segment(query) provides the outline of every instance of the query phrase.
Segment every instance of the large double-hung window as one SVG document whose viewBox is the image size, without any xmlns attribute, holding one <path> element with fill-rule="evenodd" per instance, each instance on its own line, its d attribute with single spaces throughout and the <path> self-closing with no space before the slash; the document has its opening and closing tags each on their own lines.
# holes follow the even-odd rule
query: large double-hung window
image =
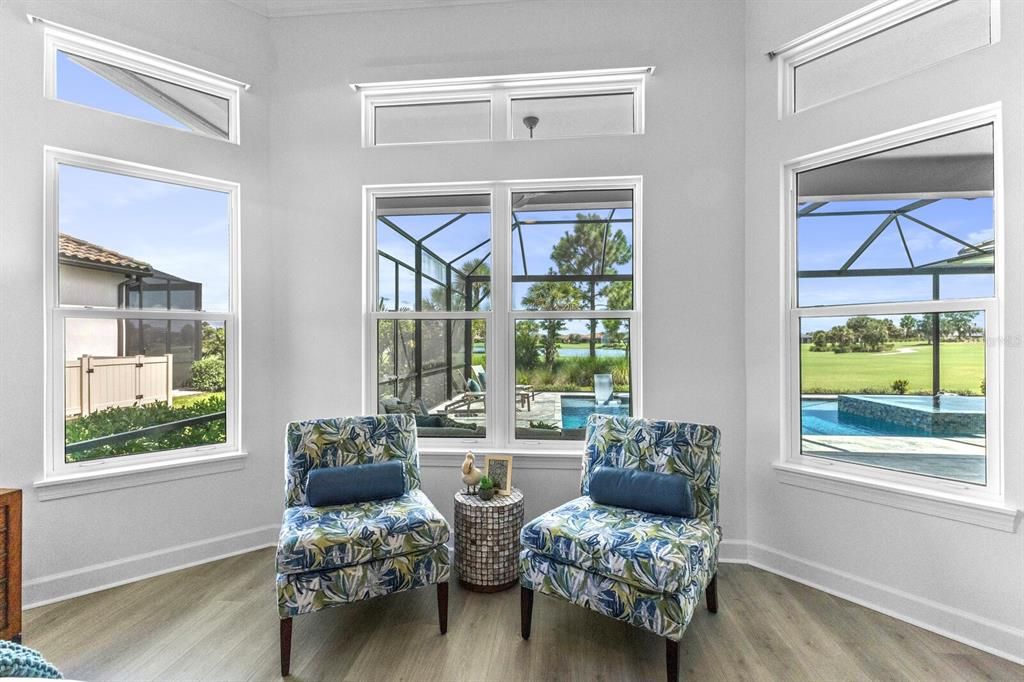
<svg viewBox="0 0 1024 682">
<path fill-rule="evenodd" d="M 998 346 L 986 341 L 998 337 L 1001 253 L 998 107 L 988 107 L 804 159 L 790 167 L 791 242 L 789 287 L 792 455 L 801 463 L 911 485 L 996 497 L 1000 487 Z"/>
<path fill-rule="evenodd" d="M 639 179 L 615 179 L 368 188 L 367 321 L 366 403 L 371 412 L 416 414 L 420 439 L 499 446 L 541 442 L 550 444 L 583 439 L 586 418 L 592 413 L 638 414 L 639 298 L 636 289 L 639 238 Z"/>
</svg>

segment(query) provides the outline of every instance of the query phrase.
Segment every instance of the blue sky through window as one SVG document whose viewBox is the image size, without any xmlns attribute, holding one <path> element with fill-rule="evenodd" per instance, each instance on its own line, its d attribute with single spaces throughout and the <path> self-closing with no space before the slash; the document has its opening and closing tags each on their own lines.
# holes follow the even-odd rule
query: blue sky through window
<svg viewBox="0 0 1024 682">
<path fill-rule="evenodd" d="M 886 217 L 885 213 L 862 215 L 827 215 L 865 211 L 887 211 L 912 204 L 912 199 L 878 201 L 835 201 L 816 208 L 812 215 L 798 218 L 798 270 L 839 270 Z M 804 307 L 828 305 L 932 300 L 932 276 L 924 272 L 920 275 L 821 277 L 804 277 L 799 279 L 799 304 Z M 850 267 L 851 271 L 870 269 L 909 268 L 908 249 L 916 267 L 956 257 L 964 252 L 965 246 L 924 226 L 908 217 L 899 217 L 899 226 L 904 234 L 902 238 L 895 222 L 891 223 Z M 994 239 L 992 198 L 957 199 L 948 197 L 910 211 L 910 215 L 971 245 L 981 245 Z M 987 297 L 993 296 L 994 279 L 992 274 L 943 275 L 940 279 L 941 299 Z M 807 318 L 813 329 L 828 329 L 832 325 L 827 320 Z"/>
<path fill-rule="evenodd" d="M 168 126 L 183 130 L 190 130 L 187 126 L 162 112 L 129 92 L 75 62 L 64 52 L 58 50 L 56 63 L 57 75 L 57 98 L 63 100 Z"/>
<path fill-rule="evenodd" d="M 209 311 L 227 311 L 229 298 L 230 198 L 227 193 L 60 164 L 59 169 L 59 223 L 61 232 L 148 263 L 156 270 L 202 284 L 203 308 Z"/>
</svg>

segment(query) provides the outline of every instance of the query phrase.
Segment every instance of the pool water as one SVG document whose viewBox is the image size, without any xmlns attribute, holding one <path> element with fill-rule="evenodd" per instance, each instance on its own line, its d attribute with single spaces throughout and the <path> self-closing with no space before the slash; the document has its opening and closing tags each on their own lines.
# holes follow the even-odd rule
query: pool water
<svg viewBox="0 0 1024 682">
<path fill-rule="evenodd" d="M 839 414 L 837 400 L 809 399 L 801 400 L 801 421 L 803 435 L 889 436 L 931 436 L 930 431 L 878 419 L 846 413 Z M 954 406 L 948 402 L 952 397 L 968 401 L 972 398 L 961 396 L 943 396 L 940 409 L 966 411 L 975 409 L 975 404 L 959 405 Z M 921 405 L 913 404 L 914 409 L 931 409 L 932 398 L 928 396 L 904 396 L 897 398 L 893 396 L 893 404 L 897 404 L 904 399 L 915 400 L 920 399 Z M 966 433 L 958 435 L 969 436 L 984 435 L 976 433 Z"/>
<path fill-rule="evenodd" d="M 578 395 L 561 395 L 561 417 L 563 430 L 585 428 L 588 417 L 592 414 L 596 413 L 615 416 L 628 416 L 630 412 L 630 401 L 628 395 L 617 394 L 607 405 L 596 405 L 594 395 L 578 394 Z"/>
</svg>

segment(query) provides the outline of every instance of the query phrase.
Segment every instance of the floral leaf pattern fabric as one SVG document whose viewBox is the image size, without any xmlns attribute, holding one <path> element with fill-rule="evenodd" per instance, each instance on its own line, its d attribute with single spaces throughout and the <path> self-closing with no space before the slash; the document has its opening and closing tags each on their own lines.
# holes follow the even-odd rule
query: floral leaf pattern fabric
<svg viewBox="0 0 1024 682">
<path fill-rule="evenodd" d="M 352 602 L 448 581 L 450 576 L 450 558 L 446 544 L 451 533 L 448 524 L 420 488 L 420 468 L 414 415 L 395 414 L 291 422 L 286 429 L 286 506 L 278 543 L 276 584 L 280 617 L 286 618 Z M 306 496 L 307 474 L 315 468 L 365 464 L 401 460 L 405 468 L 406 492 L 400 497 L 387 500 L 321 507 L 309 507 Z"/>
<path fill-rule="evenodd" d="M 702 588 L 694 581 L 683 591 L 671 594 L 646 592 L 630 584 L 572 566 L 553 561 L 526 549 L 520 555 L 521 586 L 559 598 L 676 641 L 680 640 L 700 598 Z"/>
<path fill-rule="evenodd" d="M 717 525 L 720 467 L 720 430 L 715 426 L 679 422 L 599 415 L 590 415 L 587 426 L 581 485 L 581 494 L 588 495 L 590 472 L 598 466 L 624 467 L 653 472 L 685 475 L 692 480 L 697 517 L 713 525 Z"/>
<path fill-rule="evenodd" d="M 398 556 L 332 570 L 292 574 L 277 574 L 278 609 L 281 618 L 287 618 L 345 604 L 447 581 L 450 576 L 450 561 L 448 547 L 441 545 L 422 553 Z"/>
<path fill-rule="evenodd" d="M 581 496 L 529 522 L 521 532 L 520 581 L 524 587 L 569 601 L 676 641 L 680 640 L 705 589 L 717 571 L 718 551 L 722 536 L 718 521 L 720 461 L 720 432 L 715 426 L 592 414 L 588 419 L 585 451 L 582 459 Z M 590 474 L 599 465 L 685 476 L 692 481 L 697 518 L 687 519 L 598 504 L 589 497 Z"/>
<path fill-rule="evenodd" d="M 699 519 L 685 519 L 599 504 L 585 496 L 571 501 L 529 522 L 521 532 L 522 545 L 536 554 L 626 583 L 648 592 L 680 592 L 695 580 L 705 586 L 715 571 L 720 530 Z"/>
<path fill-rule="evenodd" d="M 340 466 L 400 460 L 404 462 L 408 491 L 420 487 L 419 453 L 417 448 L 415 418 L 409 413 L 300 421 L 289 423 L 286 434 L 286 502 L 288 506 L 306 505 L 306 482 L 309 471 L 315 468 Z"/>
<path fill-rule="evenodd" d="M 447 522 L 422 491 L 417 488 L 396 499 L 323 507 L 295 506 L 286 508 L 278 543 L 277 571 L 280 575 L 339 568 L 386 558 L 427 551 L 449 540 L 449 528 Z"/>
</svg>

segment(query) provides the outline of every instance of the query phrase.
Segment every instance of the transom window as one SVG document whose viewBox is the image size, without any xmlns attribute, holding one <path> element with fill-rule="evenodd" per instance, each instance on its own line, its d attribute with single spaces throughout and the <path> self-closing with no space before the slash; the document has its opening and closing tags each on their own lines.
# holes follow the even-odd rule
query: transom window
<svg viewBox="0 0 1024 682">
<path fill-rule="evenodd" d="M 46 67 L 45 90 L 48 97 L 225 141 L 239 143 L 240 93 L 250 87 L 244 83 L 129 46 L 30 15 L 30 19 L 43 25 Z"/>
<path fill-rule="evenodd" d="M 998 210 L 995 112 L 965 114 L 961 123 L 925 127 L 912 135 L 894 135 L 888 147 L 877 141 L 837 162 L 817 166 L 812 159 L 794 170 L 793 218 L 795 242 L 791 316 L 794 399 L 794 452 L 805 463 L 830 463 L 864 475 L 890 477 L 918 484 L 952 485 L 981 492 L 998 489 L 998 349 L 985 342 L 998 331 Z"/>
<path fill-rule="evenodd" d="M 474 185 L 464 188 L 368 188 L 372 251 L 367 255 L 372 266 L 369 308 L 367 401 L 380 412 L 414 412 L 421 438 L 456 439 L 496 445 L 527 441 L 580 441 L 589 413 L 638 414 L 640 400 L 635 387 L 638 374 L 639 312 L 634 291 L 638 239 L 637 204 L 639 180 L 548 182 L 523 187 L 508 183 Z"/>
</svg>

